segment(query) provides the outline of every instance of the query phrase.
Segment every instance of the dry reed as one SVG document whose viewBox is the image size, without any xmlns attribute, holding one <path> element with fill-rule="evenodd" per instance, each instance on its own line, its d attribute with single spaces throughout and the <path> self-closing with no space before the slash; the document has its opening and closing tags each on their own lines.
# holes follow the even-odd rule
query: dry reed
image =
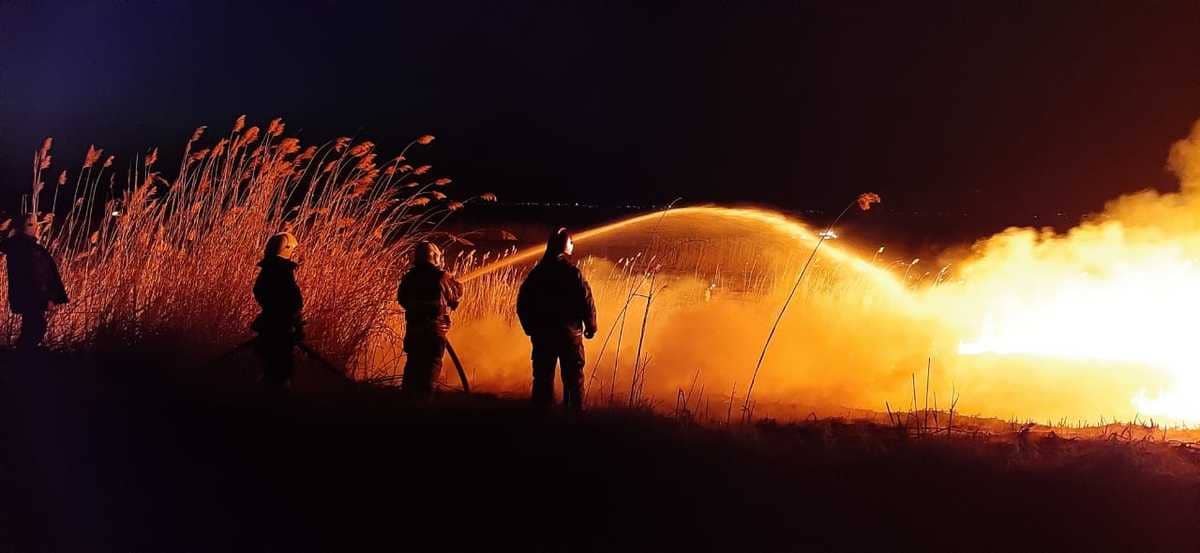
<svg viewBox="0 0 1200 553">
<path fill-rule="evenodd" d="M 431 187 L 443 187 L 450 179 L 418 176 L 418 171 L 381 171 L 375 164 L 374 144 L 341 138 L 321 146 L 302 148 L 296 138 L 283 138 L 284 122 L 275 118 L 262 133 L 241 116 L 230 133 L 205 149 L 196 147 L 206 128 L 197 128 L 185 148 L 174 180 L 157 171 L 158 149 L 130 163 L 123 175 L 114 169 L 112 155 L 98 167 L 103 150 L 90 147 L 70 192 L 72 200 L 57 213 L 40 211 L 41 174 L 50 165 L 50 138 L 35 155 L 34 185 L 28 208 L 42 217 L 44 242 L 57 260 L 72 302 L 51 312 L 48 345 L 66 349 L 157 349 L 177 355 L 204 355 L 235 344 L 249 336 L 248 325 L 258 309 L 249 293 L 266 238 L 285 229 L 300 238 L 298 281 L 304 293 L 309 344 L 356 376 L 400 359 L 394 290 L 412 244 L 419 239 L 451 240 L 439 227 L 449 214 L 471 201 L 495 201 L 490 193 L 458 203 Z M 387 167 L 394 170 L 412 145 L 432 143 L 432 135 L 414 139 Z M 12 316 L 2 340 L 12 341 Z"/>
</svg>

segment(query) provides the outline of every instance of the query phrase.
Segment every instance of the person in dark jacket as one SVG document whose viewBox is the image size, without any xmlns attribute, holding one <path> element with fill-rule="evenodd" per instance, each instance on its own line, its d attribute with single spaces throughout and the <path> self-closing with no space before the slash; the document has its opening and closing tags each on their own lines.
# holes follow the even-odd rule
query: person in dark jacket
<svg viewBox="0 0 1200 553">
<path fill-rule="evenodd" d="M 407 355 L 402 382 L 402 391 L 415 399 L 426 400 L 431 396 L 434 382 L 440 373 L 446 346 L 446 337 L 451 323 L 450 313 L 458 307 L 462 297 L 462 285 L 443 269 L 442 253 L 434 243 L 420 242 L 414 249 L 412 266 L 402 278 L 398 287 L 397 300 L 404 309 L 406 326 L 404 341 L 404 349 Z"/>
<path fill-rule="evenodd" d="M 596 333 L 596 311 L 590 287 L 582 273 L 571 260 L 574 244 L 566 228 L 560 228 L 549 237 L 544 256 L 531 271 L 522 285 L 518 294 L 517 311 L 523 330 L 531 338 L 533 376 L 532 401 L 535 406 L 545 409 L 554 404 L 554 372 L 556 364 L 560 365 L 563 388 L 563 403 L 569 413 L 579 413 L 582 409 L 582 391 L 585 357 L 583 338 L 591 339 Z"/>
<path fill-rule="evenodd" d="M 21 315 L 22 323 L 17 345 L 18 350 L 33 350 L 41 345 L 47 328 L 46 311 L 53 306 L 68 303 L 68 298 L 55 261 L 46 249 L 39 242 L 39 224 L 36 216 L 30 215 L 23 218 L 22 227 L 14 231 L 13 235 L 0 241 L 0 252 L 6 259 L 8 283 L 9 307 L 12 312 Z M 0 224 L 0 233 L 7 234 L 12 221 L 6 220 Z"/>
<path fill-rule="evenodd" d="M 294 273 L 297 265 L 291 258 L 298 245 L 297 239 L 291 233 L 284 232 L 273 235 L 267 242 L 263 258 L 259 263 L 260 271 L 253 287 L 254 296 L 261 309 L 261 314 L 254 320 L 253 329 L 258 333 L 255 348 L 263 366 L 263 383 L 270 388 L 283 389 L 289 385 L 294 369 L 294 347 L 303 337 L 303 298 Z"/>
</svg>

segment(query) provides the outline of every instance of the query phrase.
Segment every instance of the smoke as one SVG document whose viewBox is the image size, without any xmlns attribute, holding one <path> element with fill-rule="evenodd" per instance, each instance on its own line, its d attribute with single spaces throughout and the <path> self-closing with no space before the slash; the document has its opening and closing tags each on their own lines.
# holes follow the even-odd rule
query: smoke
<svg viewBox="0 0 1200 553">
<path fill-rule="evenodd" d="M 1181 181 L 1178 193 L 1143 191 L 1118 198 L 1063 234 L 1049 229 L 1013 228 L 974 243 L 964 256 L 941 261 L 952 266 L 945 279 L 904 279 L 907 264 L 891 265 L 833 243 L 823 249 L 779 327 L 755 388 L 756 414 L 787 416 L 836 413 L 841 407 L 904 410 L 926 404 L 944 409 L 956 394 L 960 412 L 990 416 L 1082 421 L 1141 414 L 1169 420 L 1200 421 L 1200 408 L 1188 400 L 1200 394 L 1194 321 L 1200 309 L 1200 123 L 1170 151 L 1168 166 Z M 764 210 L 700 207 L 635 218 L 579 234 L 577 255 L 596 293 L 601 333 L 587 345 L 589 402 L 629 402 L 635 365 L 646 370 L 643 396 L 671 409 L 685 393 L 691 410 L 717 416 L 740 406 L 755 362 L 786 293 L 815 242 L 815 234 L 796 220 Z M 527 394 L 529 383 L 529 343 L 512 317 L 516 289 L 537 254 L 533 250 L 472 272 L 467 299 L 489 306 L 461 318 L 451 336 L 483 389 Z M 655 272 L 654 298 L 646 311 L 647 272 Z M 633 289 L 636 293 L 623 317 L 619 317 Z M 636 351 L 645 319 L 640 361 Z"/>
<path fill-rule="evenodd" d="M 628 404 L 631 396 L 672 408 L 682 390 L 694 412 L 708 408 L 710 416 L 727 412 L 731 394 L 739 406 L 770 325 L 816 237 L 807 228 L 779 214 L 758 210 L 705 207 L 680 209 L 621 222 L 577 236 L 578 256 L 596 297 L 601 333 L 587 345 L 589 402 Z M 817 258 L 773 341 L 754 393 L 761 407 L 755 412 L 827 410 L 847 405 L 880 406 L 889 394 L 906 396 L 912 371 L 924 367 L 936 326 L 926 323 L 913 299 L 890 273 L 832 245 Z M 500 263 L 470 274 L 465 303 L 487 304 L 490 308 L 461 315 L 451 337 L 464 359 L 470 359 L 480 388 L 525 394 L 529 385 L 529 344 L 512 315 L 515 292 L 537 252 L 526 252 L 513 263 Z M 633 390 L 635 367 L 646 376 L 640 393 Z"/>
<path fill-rule="evenodd" d="M 973 362 L 985 364 L 1020 360 L 1037 370 L 1025 369 L 1036 380 L 1025 385 L 1027 395 L 1053 397 L 1063 388 L 1078 400 L 1064 402 L 1056 413 L 1076 417 L 1152 415 L 1176 420 L 1200 421 L 1200 409 L 1186 399 L 1200 392 L 1192 327 L 1200 308 L 1200 271 L 1195 264 L 1200 246 L 1200 129 L 1197 123 L 1190 136 L 1177 142 L 1170 151 L 1167 166 L 1179 179 L 1180 191 L 1168 193 L 1146 190 L 1113 199 L 1102 211 L 1062 234 L 1048 229 L 1014 228 L 976 243 L 969 258 L 961 262 L 958 284 L 931 292 L 929 298 L 965 338 L 961 352 L 991 358 Z"/>
</svg>

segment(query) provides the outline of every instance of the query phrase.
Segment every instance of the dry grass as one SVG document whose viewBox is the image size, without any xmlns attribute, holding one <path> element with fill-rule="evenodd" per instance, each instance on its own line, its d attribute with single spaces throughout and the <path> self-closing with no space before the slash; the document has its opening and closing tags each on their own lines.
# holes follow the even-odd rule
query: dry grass
<svg viewBox="0 0 1200 553">
<path fill-rule="evenodd" d="M 364 372 L 368 364 L 384 366 L 400 357 L 392 297 L 410 246 L 418 239 L 449 240 L 438 228 L 445 218 L 468 202 L 495 200 L 491 194 L 454 202 L 442 191 L 451 179 L 435 176 L 427 164 L 414 168 L 405 157 L 411 147 L 434 141 L 430 135 L 417 138 L 394 158 L 379 160 L 373 143 L 343 137 L 319 146 L 303 147 L 297 139 L 285 137 L 283 120 L 275 119 L 264 129 L 246 125 L 243 115 L 230 133 L 204 146 L 205 126 L 195 130 L 172 178 L 158 168 L 158 149 L 128 162 L 126 171 L 118 171 L 111 156 L 101 165 L 102 150 L 90 148 L 73 186 L 60 185 L 44 191 L 40 174 L 50 166 L 49 141 L 35 156 L 35 182 L 28 208 L 43 215 L 43 239 L 57 259 L 72 301 L 51 313 L 48 345 L 60 349 L 157 348 L 179 354 L 212 353 L 249 337 L 248 326 L 257 309 L 249 291 L 266 238 L 287 229 L 300 239 L 298 281 L 305 292 L 307 332 L 311 345 L 352 372 Z M 3 342 L 13 339 L 15 317 L 10 317 Z"/>
<path fill-rule="evenodd" d="M 582 241 L 583 247 L 596 255 L 584 255 L 578 263 L 592 286 L 598 308 L 600 328 L 595 340 L 588 343 L 586 402 L 590 407 L 625 405 L 672 407 L 678 386 L 690 386 L 699 366 L 678 366 L 667 347 L 681 347 L 678 343 L 658 337 L 662 327 L 655 320 L 669 320 L 681 312 L 712 301 L 781 302 L 807 259 L 806 251 L 780 256 L 743 241 L 680 240 L 676 235 L 662 240 L 646 240 L 658 226 L 659 215 L 646 216 L 645 229 L 629 229 L 619 246 L 600 235 Z M 516 326 L 514 305 L 517 289 L 538 256 L 509 251 L 493 256 L 464 252 L 452 265 L 455 273 L 467 277 L 463 307 L 455 316 L 455 326 L 463 343 L 483 339 L 493 344 L 482 358 L 477 350 L 468 365 L 489 367 L 485 389 L 519 392 L 528 384 L 524 352 L 514 351 L 528 346 Z M 809 270 L 795 294 L 797 300 L 862 304 L 868 277 L 837 262 L 822 258 L 810 264 Z M 729 384 L 722 373 L 705 370 L 695 388 L 725 389 Z M 724 413 L 728 393 L 713 398 L 711 411 Z M 652 294 L 652 308 L 646 308 Z"/>
</svg>

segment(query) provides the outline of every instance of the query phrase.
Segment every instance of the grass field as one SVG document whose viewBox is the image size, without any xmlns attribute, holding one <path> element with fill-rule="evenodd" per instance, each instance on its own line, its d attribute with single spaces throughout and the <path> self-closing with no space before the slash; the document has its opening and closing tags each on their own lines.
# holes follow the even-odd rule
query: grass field
<svg viewBox="0 0 1200 553">
<path fill-rule="evenodd" d="M 689 208 L 624 220 L 593 231 L 608 238 L 579 244 L 607 254 L 580 257 L 601 307 L 602 340 L 590 343 L 588 413 L 575 422 L 527 410 L 528 342 L 512 321 L 512 297 L 526 268 L 467 253 L 453 262 L 470 287 L 452 335 L 483 395 L 444 394 L 431 406 L 408 405 L 392 387 L 402 362 L 394 287 L 415 239 L 465 243 L 439 230 L 445 217 L 486 194 L 456 202 L 441 192 L 450 180 L 405 162 L 408 150 L 377 164 L 374 144 L 343 139 L 304 149 L 275 119 L 263 131 L 238 120 L 230 134 L 202 148 L 203 127 L 193 135 L 174 180 L 156 170 L 157 150 L 129 162 L 124 187 L 115 183 L 111 160 L 93 148 L 78 175 L 44 186 L 42 171 L 51 171 L 48 141 L 36 155 L 32 211 L 42 213 L 48 245 L 60 261 L 73 301 L 51 316 L 50 352 L 26 358 L 0 352 L 0 545 L 12 551 L 526 550 L 531 551 L 1064 551 L 1180 551 L 1193 549 L 1191 534 L 1200 509 L 1200 432 L 1136 418 L 1132 421 L 1004 420 L 967 416 L 957 404 L 961 393 L 983 405 L 1017 408 L 1128 403 L 1129 394 L 1060 372 L 1050 382 L 995 368 L 954 375 L 928 356 L 938 328 L 908 291 L 937 289 L 946 270 L 909 278 L 914 259 L 898 269 L 830 245 L 797 282 L 814 234 L 794 220 L 762 210 Z M 255 382 L 257 366 L 249 352 L 221 355 L 249 335 L 249 284 L 265 237 L 284 228 L 298 234 L 310 343 L 346 371 L 340 375 L 304 362 L 290 395 L 266 395 Z M 748 380 L 772 320 L 782 331 L 751 400 Z M 798 304 L 785 319 L 780 308 L 795 282 Z M 791 397 L 816 401 L 821 411 L 787 403 Z"/>
<path fill-rule="evenodd" d="M 371 141 L 343 137 L 306 148 L 276 119 L 258 128 L 240 117 L 225 136 L 197 127 L 171 170 L 156 150 L 117 160 L 92 146 L 79 169 L 52 159 L 49 138 L 35 154 L 33 186 L 24 206 L 42 219 L 44 241 L 58 259 L 72 302 L 51 312 L 48 344 L 59 351 L 159 352 L 200 358 L 217 354 L 247 339 L 256 308 L 248 291 L 266 238 L 287 229 L 299 236 L 297 279 L 304 292 L 307 343 L 359 381 L 395 382 L 403 365 L 401 313 L 393 297 L 413 242 L 427 238 L 456 248 L 452 270 L 469 282 L 450 336 L 480 390 L 524 393 L 528 385 L 528 341 L 514 321 L 514 294 L 536 252 L 479 253 L 464 237 L 442 231 L 445 218 L 461 213 L 460 228 L 470 227 L 469 203 L 496 200 L 492 193 L 452 200 L 452 179 L 414 159 L 435 139 L 425 134 L 386 159 Z M 873 248 L 864 253 L 837 241 L 814 251 L 820 235 L 796 219 L 764 209 L 684 206 L 635 216 L 579 232 L 579 263 L 592 283 L 599 308 L 600 337 L 588 345 L 588 406 L 657 406 L 669 414 L 681 403 L 695 415 L 719 420 L 722 398 L 741 400 L 736 416 L 804 417 L 815 407 L 824 413 L 844 406 L 880 410 L 907 404 L 914 379 L 926 374 L 934 411 L 961 397 L 960 411 L 1006 416 L 1134 418 L 1140 411 L 1135 399 L 1173 388 L 1179 380 L 1157 366 L 1118 356 L 1116 360 L 1029 358 L 1019 355 L 959 355 L 991 313 L 944 264 L 914 259 L 894 262 Z M 0 345 L 15 339 L 18 317 L 0 318 Z M 1102 341 L 1128 350 L 1159 351 L 1114 339 Z M 773 408 L 793 400 L 805 404 L 793 411 Z M 1009 298 L 1011 290 L 1003 289 L 984 298 Z"/>
<path fill-rule="evenodd" d="M 1181 551 L 1193 549 L 1194 523 L 1200 511 L 1200 458 L 1193 447 L 1117 433 L 1102 439 L 1066 439 L 1041 430 L 1007 432 L 1003 421 L 974 432 L 917 435 L 891 424 L 829 419 L 780 424 L 765 421 L 725 428 L 629 409 L 597 409 L 575 423 L 526 411 L 523 402 L 483 396 L 444 396 L 431 408 L 407 406 L 391 391 L 359 385 L 285 397 L 260 396 L 250 378 L 216 388 L 179 380 L 176 373 L 131 359 L 53 356 L 24 362 L 6 356 L 0 380 L 0 423 L 4 454 L 0 469 L 0 539 L 12 551 L 446 551 L 479 550 L 575 551 Z"/>
<path fill-rule="evenodd" d="M 173 169 L 156 148 L 127 159 L 117 159 L 92 145 L 80 165 L 54 163 L 50 137 L 34 155 L 33 183 L 22 210 L 39 216 L 43 241 L 58 261 L 71 302 L 53 311 L 47 341 L 53 348 L 72 350 L 164 349 L 194 354 L 221 350 L 244 340 L 257 308 L 248 294 L 267 238 L 286 230 L 299 237 L 297 280 L 305 291 L 306 333 L 325 355 L 361 378 L 373 369 L 390 370 L 399 353 L 392 323 L 398 311 L 391 299 L 411 246 L 418 240 L 450 241 L 454 238 L 438 230 L 442 221 L 471 202 L 496 200 L 490 193 L 455 200 L 448 195 L 452 179 L 410 158 L 435 140 L 431 135 L 419 136 L 386 160 L 371 141 L 340 137 L 323 144 L 307 146 L 286 134 L 286 124 L 277 118 L 260 128 L 241 116 L 226 135 L 213 137 L 204 126 L 196 128 Z M 8 316 L 0 343 L 12 341 L 18 317 Z"/>
</svg>

